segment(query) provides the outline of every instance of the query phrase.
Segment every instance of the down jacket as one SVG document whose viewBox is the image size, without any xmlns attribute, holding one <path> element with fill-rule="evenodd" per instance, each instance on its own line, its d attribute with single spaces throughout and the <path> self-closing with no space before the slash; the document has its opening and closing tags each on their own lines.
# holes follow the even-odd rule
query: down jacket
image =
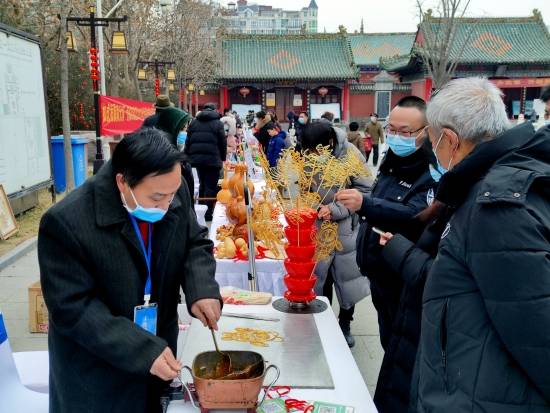
<svg viewBox="0 0 550 413">
<path fill-rule="evenodd" d="M 214 110 L 205 109 L 198 114 L 195 120 L 192 121 L 188 129 L 188 136 L 186 142 L 184 151 L 189 161 L 193 167 L 222 167 L 222 163 L 226 160 L 227 152 L 227 142 L 223 124 L 220 120 L 220 114 Z"/>
<path fill-rule="evenodd" d="M 453 180 L 458 184 L 450 192 L 438 191 L 438 199 L 457 209 L 443 232 L 438 254 L 433 264 L 425 286 L 423 302 L 420 350 L 415 371 L 418 391 L 415 400 L 418 412 L 525 413 L 550 413 L 550 127 L 546 126 L 535 133 L 531 123 L 525 123 L 507 131 L 493 140 L 479 144 L 473 152 L 444 176 L 445 181 Z"/>
<path fill-rule="evenodd" d="M 319 190 L 323 204 L 329 206 L 333 221 L 338 223 L 338 233 L 343 249 L 335 252 L 326 260 L 318 262 L 315 272 L 318 278 L 316 285 L 316 294 L 322 295 L 323 288 L 329 270 L 332 266 L 332 272 L 336 294 L 341 307 L 347 309 L 369 295 L 369 282 L 361 273 L 355 260 L 356 250 L 356 240 L 359 228 L 358 216 L 334 200 L 338 188 L 331 188 L 327 193 L 324 189 Z M 355 152 L 357 156 L 365 162 L 364 158 L 354 146 L 347 141 L 346 132 L 334 127 L 337 137 L 337 143 L 333 153 L 335 157 L 339 159 L 343 157 L 350 151 Z M 364 193 L 369 192 L 373 181 L 368 177 L 351 178 L 351 183 L 346 188 L 354 188 Z M 320 226 L 322 221 L 318 220 L 317 224 Z"/>
</svg>

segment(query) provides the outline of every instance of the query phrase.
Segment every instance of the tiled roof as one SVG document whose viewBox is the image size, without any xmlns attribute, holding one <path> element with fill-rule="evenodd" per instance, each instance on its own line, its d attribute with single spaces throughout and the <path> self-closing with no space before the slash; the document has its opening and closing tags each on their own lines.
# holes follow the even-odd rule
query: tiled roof
<svg viewBox="0 0 550 413">
<path fill-rule="evenodd" d="M 550 35 L 539 13 L 535 11 L 535 16 L 519 18 L 466 18 L 460 19 L 460 23 L 457 27 L 456 41 L 451 53 L 451 57 L 459 55 L 461 46 L 468 41 L 460 60 L 461 63 L 473 64 L 477 63 L 490 64 L 535 63 L 550 63 Z M 436 34 L 438 25 L 436 19 L 432 19 L 422 24 L 429 24 Z"/>
<path fill-rule="evenodd" d="M 491 65 L 522 64 L 541 64 L 550 63 L 550 34 L 539 13 L 535 11 L 533 16 L 529 17 L 483 18 L 462 18 L 457 26 L 456 40 L 451 53 L 451 58 L 458 56 L 462 45 L 467 41 L 466 46 L 459 60 L 460 64 L 487 64 Z M 413 67 L 420 54 L 415 45 L 410 52 L 399 56 L 381 58 L 381 68 L 390 71 L 398 71 Z M 422 24 L 430 24 L 433 32 L 437 33 L 438 24 L 436 18 L 431 18 L 431 20 Z"/>
<path fill-rule="evenodd" d="M 379 65 L 379 61 L 381 57 L 389 57 L 399 55 L 409 54 L 412 48 L 417 33 L 368 33 L 366 34 L 350 34 L 349 36 L 352 50 L 356 64 L 361 65 Z"/>
<path fill-rule="evenodd" d="M 353 79 L 358 77 L 358 72 L 353 59 L 347 38 L 339 34 L 310 34 L 306 35 L 236 35 L 225 38 L 222 42 L 223 55 L 221 72 L 219 78 L 228 81 L 242 80 L 338 80 Z"/>
</svg>

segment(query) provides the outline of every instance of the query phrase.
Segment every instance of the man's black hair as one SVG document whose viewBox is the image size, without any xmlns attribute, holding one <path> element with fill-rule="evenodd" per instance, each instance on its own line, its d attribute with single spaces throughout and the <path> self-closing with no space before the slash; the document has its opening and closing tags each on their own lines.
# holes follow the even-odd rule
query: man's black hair
<svg viewBox="0 0 550 413">
<path fill-rule="evenodd" d="M 309 116 L 308 112 L 304 111 L 300 111 L 299 114 L 299 115 L 303 114 L 309 118 Z"/>
<path fill-rule="evenodd" d="M 168 134 L 155 128 L 143 128 L 133 133 L 128 135 L 117 144 L 112 157 L 112 166 L 114 175 L 121 173 L 128 184 L 132 188 L 139 184 L 144 178 L 150 175 L 156 176 L 169 173 L 174 170 L 175 165 L 183 161 L 183 153 L 170 143 Z"/>
<path fill-rule="evenodd" d="M 277 129 L 276 125 L 274 124 L 276 123 L 270 122 L 265 125 L 265 130 L 270 130 Z"/>
<path fill-rule="evenodd" d="M 301 140 L 302 150 L 313 150 L 319 145 L 325 146 L 329 146 L 333 147 L 336 142 L 337 138 L 336 133 L 334 129 L 330 124 L 321 122 L 316 122 L 309 125 L 305 127 L 303 131 Z"/>
<path fill-rule="evenodd" d="M 350 132 L 351 131 L 357 131 L 359 128 L 359 124 L 356 122 L 351 122 L 349 125 Z"/>
<path fill-rule="evenodd" d="M 333 122 L 335 115 L 331 112 L 327 111 L 322 114 L 321 118 L 325 119 L 331 122 Z"/>
<path fill-rule="evenodd" d="M 204 104 L 204 110 L 216 110 L 217 106 L 215 103 L 211 102 Z"/>
<path fill-rule="evenodd" d="M 402 98 L 398 101 L 396 106 L 406 108 L 415 108 L 424 113 L 426 112 L 426 102 L 421 98 L 416 96 L 410 95 L 411 96 L 406 96 Z"/>
<path fill-rule="evenodd" d="M 224 110 L 224 114 L 233 114 L 233 111 L 231 109 L 227 108 Z"/>
<path fill-rule="evenodd" d="M 542 89 L 542 90 L 540 98 L 542 101 L 546 103 L 547 102 L 550 100 L 550 85 Z"/>
<path fill-rule="evenodd" d="M 264 111 L 258 111 L 256 114 L 257 118 L 262 119 L 264 119 L 266 115 L 266 112 Z"/>
</svg>

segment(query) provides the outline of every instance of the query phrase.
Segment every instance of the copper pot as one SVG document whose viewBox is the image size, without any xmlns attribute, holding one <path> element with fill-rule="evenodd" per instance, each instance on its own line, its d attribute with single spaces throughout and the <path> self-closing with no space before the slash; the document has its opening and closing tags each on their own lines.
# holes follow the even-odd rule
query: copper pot
<svg viewBox="0 0 550 413">
<path fill-rule="evenodd" d="M 192 369 L 187 366 L 182 367 L 191 373 L 201 409 L 245 409 L 256 408 L 264 401 L 265 395 L 278 379 L 280 374 L 279 368 L 273 365 L 267 366 L 262 356 L 258 353 L 250 351 L 223 351 L 230 356 L 232 373 L 230 373 L 231 379 L 215 379 L 216 365 L 219 361 L 219 354 L 214 351 L 209 351 L 198 354 L 193 361 Z M 277 374 L 275 378 L 269 385 L 262 400 L 258 404 L 258 399 L 267 371 L 272 368 L 276 370 Z"/>
</svg>

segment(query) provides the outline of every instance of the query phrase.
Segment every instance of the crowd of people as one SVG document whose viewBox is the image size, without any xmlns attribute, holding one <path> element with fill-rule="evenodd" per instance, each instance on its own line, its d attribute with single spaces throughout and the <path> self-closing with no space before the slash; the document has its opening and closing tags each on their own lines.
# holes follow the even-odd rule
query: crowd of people
<svg viewBox="0 0 550 413">
<path fill-rule="evenodd" d="M 339 326 L 350 348 L 356 344 L 351 330 L 356 304 L 370 294 L 377 313 L 380 341 L 384 354 L 373 401 L 380 413 L 419 412 L 550 412 L 550 161 L 550 87 L 543 90 L 546 125 L 537 131 L 530 122 L 513 126 L 508 119 L 500 90 L 485 78 L 454 79 L 432 95 L 428 103 L 415 95 L 401 98 L 382 125 L 374 112 L 364 127 L 351 121 L 348 133 L 335 124 L 334 115 L 328 112 L 314 122 L 307 112 L 287 114 L 288 130 L 284 130 L 274 111 L 249 112 L 244 120 L 228 109 L 222 115 L 209 103 L 194 118 L 171 104 L 167 96 L 158 96 L 155 114 L 146 119 L 142 128 L 120 141 L 110 162 L 92 179 L 48 211 L 41 222 L 38 247 L 44 297 L 50 313 L 51 411 L 113 412 L 157 412 L 162 388 L 178 375 L 181 365 L 176 359 L 178 290 L 183 289 L 189 313 L 214 330 L 222 310 L 211 242 L 193 214 L 193 167 L 200 183 L 199 197 L 208 205 L 207 220 L 211 219 L 222 163 L 233 158 L 248 126 L 273 168 L 283 149 L 291 147 L 303 152 L 315 152 L 319 145 L 329 147 L 337 159 L 353 153 L 367 164 L 371 154 L 376 177 L 351 178 L 341 190 L 320 188 L 323 202 L 318 209 L 318 223 L 336 221 L 342 248 L 316 265 L 316 293 L 339 300 Z M 315 191 L 322 177 L 314 178 L 311 190 Z M 388 150 L 379 157 L 383 143 Z"/>
</svg>

